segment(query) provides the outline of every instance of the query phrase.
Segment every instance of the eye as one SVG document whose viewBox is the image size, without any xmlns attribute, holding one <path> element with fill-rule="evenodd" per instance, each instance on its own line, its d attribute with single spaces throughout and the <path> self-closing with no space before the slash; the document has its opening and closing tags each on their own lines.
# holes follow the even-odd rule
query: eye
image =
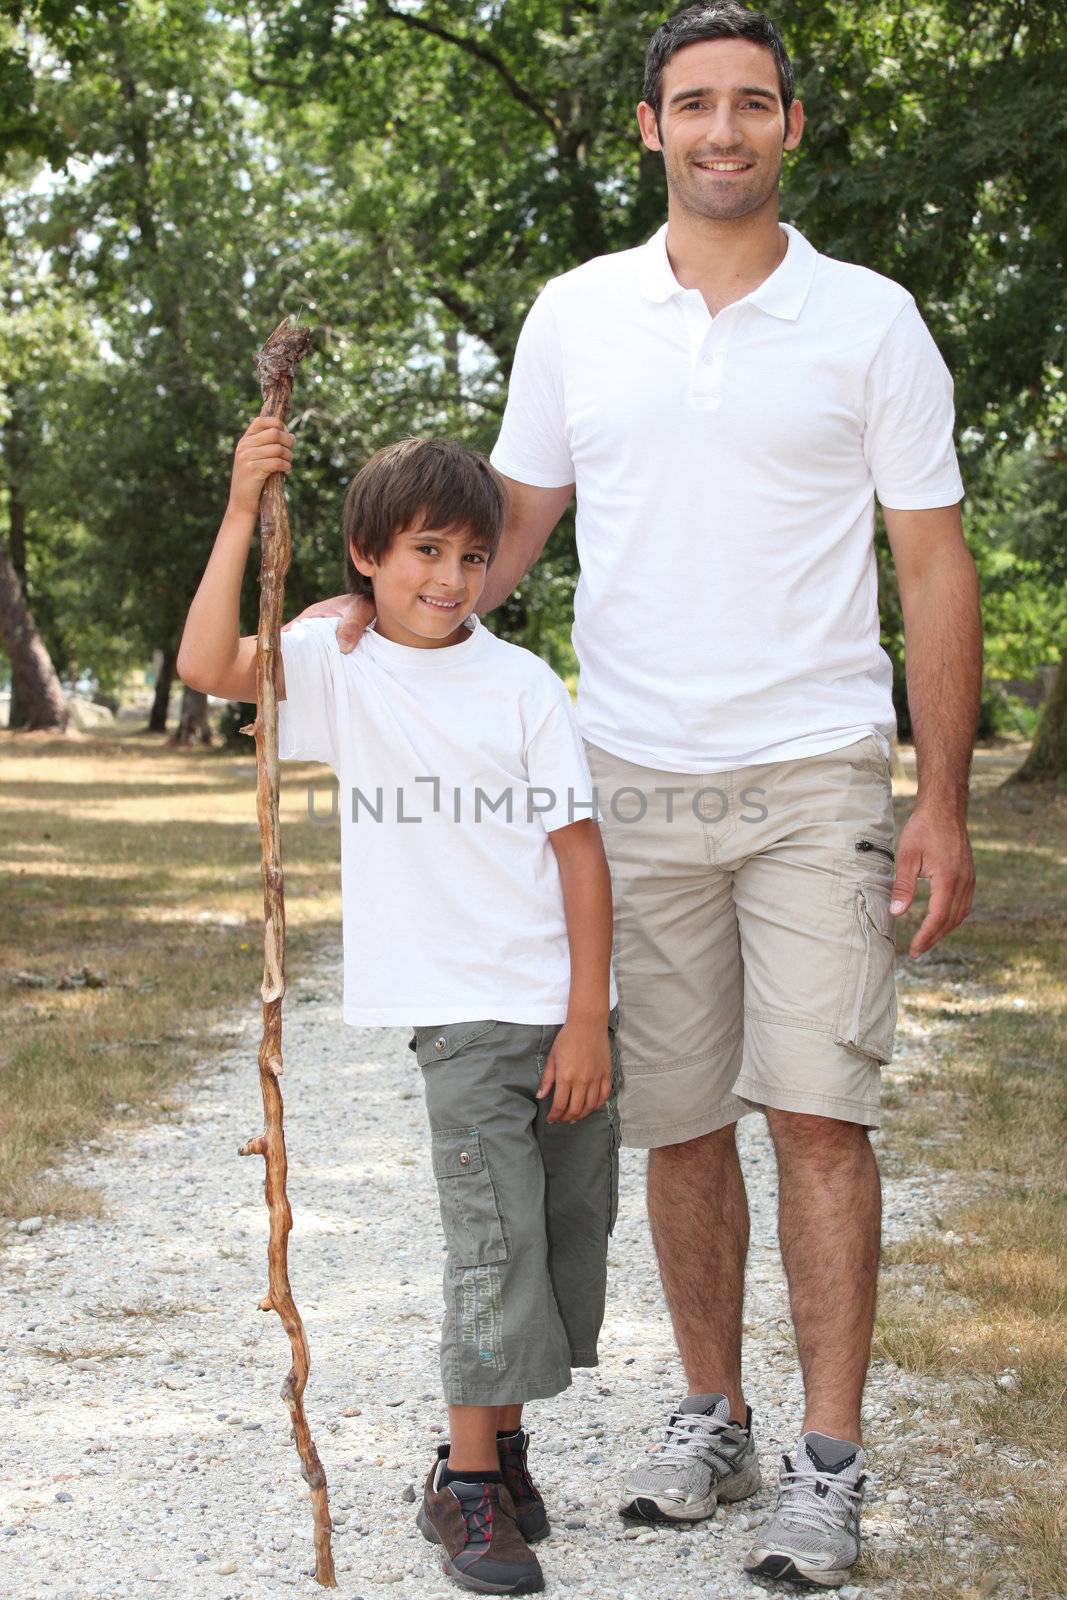
<svg viewBox="0 0 1067 1600">
<path fill-rule="evenodd" d="M 416 548 L 419 553 L 438 554 L 438 548 L 431 544 L 424 544 L 417 547 Z"/>
<path fill-rule="evenodd" d="M 480 563 L 484 563 L 485 557 L 481 552 L 468 552 L 465 559 Z"/>
<path fill-rule="evenodd" d="M 765 111 L 769 109 L 767 102 L 752 100 L 743 103 L 742 109 L 754 109 L 760 111 Z"/>
</svg>

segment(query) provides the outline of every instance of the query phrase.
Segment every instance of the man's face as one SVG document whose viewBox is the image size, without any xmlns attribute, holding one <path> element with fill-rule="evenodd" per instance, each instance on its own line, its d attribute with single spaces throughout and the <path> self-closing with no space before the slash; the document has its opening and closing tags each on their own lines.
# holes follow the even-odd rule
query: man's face
<svg viewBox="0 0 1067 1600">
<path fill-rule="evenodd" d="M 658 124 L 650 105 L 642 101 L 637 112 L 643 140 L 649 148 L 663 151 L 666 179 L 671 196 L 687 211 L 708 219 L 733 219 L 750 215 L 771 202 L 776 206 L 783 152 L 798 146 L 803 126 L 803 111 L 798 101 L 784 115 L 774 57 L 768 48 L 746 40 L 722 39 L 689 44 L 673 56 L 663 72 L 661 109 Z"/>
<path fill-rule="evenodd" d="M 469 530 L 406 529 L 399 532 L 379 563 L 363 556 L 352 546 L 352 558 L 358 570 L 373 581 L 378 630 L 384 638 L 419 649 L 446 646 L 467 639 L 462 623 L 475 608 L 484 586 L 487 567 L 487 549 Z"/>
</svg>

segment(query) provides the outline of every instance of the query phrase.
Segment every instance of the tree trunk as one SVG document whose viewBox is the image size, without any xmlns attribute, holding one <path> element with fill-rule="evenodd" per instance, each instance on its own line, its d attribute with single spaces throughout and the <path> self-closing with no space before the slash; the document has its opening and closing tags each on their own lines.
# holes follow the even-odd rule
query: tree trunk
<svg viewBox="0 0 1067 1600">
<path fill-rule="evenodd" d="M 20 499 L 15 484 L 10 484 L 9 489 L 9 540 L 12 565 L 24 598 L 26 591 L 25 505 Z M 21 676 L 16 680 L 13 674 L 9 709 L 8 726 L 11 730 L 28 728 L 30 708 L 23 693 Z"/>
<path fill-rule="evenodd" d="M 176 667 L 176 650 L 171 647 L 166 647 L 161 650 L 162 659 L 156 681 L 154 698 L 147 728 L 148 732 L 166 732 L 169 703 Z"/>
<path fill-rule="evenodd" d="M 191 689 L 184 685 L 179 724 L 170 742 L 177 745 L 189 745 L 198 741 L 210 747 L 212 743 L 212 736 L 208 721 L 208 701 L 205 693 Z"/>
<path fill-rule="evenodd" d="M 1042 711 L 1031 750 L 1023 765 L 1009 780 L 1022 783 L 1053 780 L 1067 777 L 1067 652 L 1065 652 L 1052 683 L 1051 689 Z"/>
<path fill-rule="evenodd" d="M 18 705 L 26 730 L 47 730 L 65 734 L 69 725 L 69 712 L 58 676 L 37 630 L 14 567 L 6 549 L 0 546 L 0 639 L 10 659 L 12 675 L 12 705 Z"/>
</svg>

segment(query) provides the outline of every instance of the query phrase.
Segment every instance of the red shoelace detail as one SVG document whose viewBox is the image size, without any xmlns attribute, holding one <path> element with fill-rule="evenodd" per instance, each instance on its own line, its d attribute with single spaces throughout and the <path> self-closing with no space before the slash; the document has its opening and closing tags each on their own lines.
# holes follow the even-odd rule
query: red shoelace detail
<svg viewBox="0 0 1067 1600">
<path fill-rule="evenodd" d="M 493 1511 L 493 1502 L 487 1485 L 483 1485 L 482 1495 L 477 1503 L 460 1499 L 465 1521 L 468 1543 L 490 1543 L 492 1535 Z"/>
<path fill-rule="evenodd" d="M 519 1475 L 524 1493 L 524 1498 L 535 1500 L 539 1498 L 538 1492 L 534 1485 L 528 1469 L 525 1453 L 513 1452 L 510 1458 Z"/>
</svg>

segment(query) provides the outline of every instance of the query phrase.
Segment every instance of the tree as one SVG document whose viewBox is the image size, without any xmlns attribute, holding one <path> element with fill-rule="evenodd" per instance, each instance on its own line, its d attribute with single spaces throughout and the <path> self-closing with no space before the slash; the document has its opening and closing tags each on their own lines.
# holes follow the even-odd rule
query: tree
<svg viewBox="0 0 1067 1600">
<path fill-rule="evenodd" d="M 61 405 L 57 405 L 57 388 L 73 372 L 83 370 L 89 352 L 88 331 L 73 299 L 56 280 L 22 232 L 9 193 L 0 192 L 0 477 L 7 516 L 7 548 L 0 547 L 0 639 L 11 663 L 10 728 L 66 732 L 69 719 L 59 673 L 66 664 L 60 654 L 58 671 L 51 643 L 51 598 L 47 584 L 35 584 L 31 566 L 37 567 L 38 543 L 46 546 L 57 530 L 46 526 L 41 505 L 48 500 L 49 460 L 62 427 Z"/>
</svg>

